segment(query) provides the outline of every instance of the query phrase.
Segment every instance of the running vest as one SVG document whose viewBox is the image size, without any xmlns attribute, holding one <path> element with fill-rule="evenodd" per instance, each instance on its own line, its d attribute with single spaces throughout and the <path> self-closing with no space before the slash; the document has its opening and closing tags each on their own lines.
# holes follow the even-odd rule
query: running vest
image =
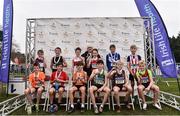
<svg viewBox="0 0 180 116">
<path fill-rule="evenodd" d="M 52 69 L 56 71 L 57 69 L 56 64 L 61 63 L 63 63 L 63 59 L 62 56 L 58 56 L 60 57 L 53 57 L 52 62 L 53 64 Z"/>
<path fill-rule="evenodd" d="M 144 84 L 149 82 L 149 76 L 147 68 L 145 72 L 143 75 L 139 72 L 138 72 L 140 76 L 141 74 L 141 77 L 140 78 L 142 83 Z"/>
<path fill-rule="evenodd" d="M 73 59 L 73 63 L 75 67 L 76 66 L 78 62 L 82 62 L 84 60 L 80 57 L 76 57 Z"/>
<path fill-rule="evenodd" d="M 74 76 L 76 80 L 79 80 L 74 84 L 77 85 L 84 85 L 81 81 L 83 78 L 85 81 L 85 72 L 83 71 L 79 72 L 75 72 Z"/>
<path fill-rule="evenodd" d="M 36 58 L 35 63 L 38 63 L 39 65 L 40 70 L 43 72 L 45 72 L 44 61 L 44 59 L 42 59 Z"/>
<path fill-rule="evenodd" d="M 102 73 L 103 74 L 99 74 L 95 76 L 94 81 L 94 85 L 103 85 L 105 82 L 105 74 L 104 69 Z"/>
<path fill-rule="evenodd" d="M 121 85 L 125 84 L 125 71 L 123 69 L 121 74 L 118 74 L 117 71 L 112 80 L 112 84 L 115 85 Z"/>
<path fill-rule="evenodd" d="M 40 87 L 41 85 L 42 87 L 42 84 L 40 80 L 38 79 L 40 78 L 39 75 L 40 72 L 38 72 L 37 76 L 34 72 L 34 80 L 33 80 L 36 86 Z"/>
<path fill-rule="evenodd" d="M 111 54 L 113 53 L 109 53 L 108 55 L 108 59 L 111 64 L 112 67 L 113 65 L 113 63 L 117 62 L 118 59 L 119 61 L 118 57 L 118 53 L 114 53 L 114 55 Z"/>
<path fill-rule="evenodd" d="M 135 56 L 131 55 L 130 56 L 130 67 L 134 75 L 136 72 L 137 72 L 139 60 L 138 57 L 138 55 L 133 55 Z"/>
<path fill-rule="evenodd" d="M 97 68 L 97 64 L 98 58 L 96 59 L 92 59 L 91 61 L 91 65 L 92 69 L 96 69 Z"/>
</svg>

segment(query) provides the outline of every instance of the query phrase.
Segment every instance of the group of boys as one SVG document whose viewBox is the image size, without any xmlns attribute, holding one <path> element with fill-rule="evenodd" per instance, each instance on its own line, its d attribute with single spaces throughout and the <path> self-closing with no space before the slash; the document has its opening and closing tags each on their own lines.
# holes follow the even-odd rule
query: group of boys
<svg viewBox="0 0 180 116">
<path fill-rule="evenodd" d="M 158 98 L 159 94 L 159 87 L 154 84 L 151 70 L 147 69 L 145 63 L 140 56 L 136 54 L 137 49 L 136 45 L 131 45 L 130 49 L 131 53 L 127 58 L 127 66 L 129 73 L 129 77 L 127 72 L 124 68 L 124 63 L 120 59 L 120 54 L 116 52 L 116 45 L 110 45 L 110 53 L 106 55 L 106 59 L 107 71 L 105 70 L 105 66 L 103 60 L 101 60 L 99 55 L 97 49 L 93 49 L 89 46 L 84 54 L 80 57 L 81 50 L 79 47 L 75 49 L 76 56 L 77 57 L 73 58 L 72 81 L 73 86 L 69 90 L 70 108 L 69 106 L 68 112 L 70 113 L 74 111 L 74 96 L 76 91 L 80 91 L 81 105 L 81 112 L 84 112 L 85 108 L 85 100 L 88 90 L 94 109 L 94 113 L 97 114 L 103 112 L 104 104 L 106 103 L 111 91 L 113 91 L 114 95 L 117 105 L 116 111 L 120 113 L 120 103 L 119 94 L 122 90 L 126 90 L 125 104 L 128 109 L 132 107 L 129 104 L 129 97 L 131 94 L 134 95 L 134 86 L 136 81 L 137 83 L 139 96 L 142 100 L 143 105 L 143 109 L 146 110 L 147 104 L 145 100 L 144 91 L 149 92 L 151 89 L 154 93 L 154 106 L 159 109 L 162 109 L 157 103 Z M 50 108 L 53 108 L 53 103 L 56 93 L 58 93 L 58 100 L 57 104 L 61 105 L 63 92 L 65 91 L 65 83 L 69 83 L 69 79 L 67 73 L 63 71 L 63 67 L 67 67 L 67 64 L 65 60 L 61 55 L 61 48 L 57 47 L 55 51 L 56 56 L 52 57 L 51 64 L 52 73 L 50 79 L 51 86 L 49 90 Z M 37 111 L 39 111 L 39 103 L 42 93 L 45 88 L 45 69 L 47 66 L 43 56 L 44 52 L 40 49 L 38 52 L 38 57 L 35 61 L 34 66 L 34 70 L 29 76 L 30 86 L 25 90 L 25 94 L 27 98 L 29 104 L 27 108 L 28 113 L 32 113 L 31 109 L 34 104 L 33 104 L 31 95 L 37 91 L 37 101 L 35 105 Z M 101 104 L 98 109 L 96 102 L 95 92 L 99 93 L 103 92 L 104 94 L 103 99 Z M 88 89 L 87 83 L 90 81 L 91 85 Z M 93 58 L 98 60 L 96 62 L 92 62 Z M 112 87 L 110 87 L 110 82 L 112 83 Z M 94 66 L 88 66 L 92 64 Z"/>
</svg>

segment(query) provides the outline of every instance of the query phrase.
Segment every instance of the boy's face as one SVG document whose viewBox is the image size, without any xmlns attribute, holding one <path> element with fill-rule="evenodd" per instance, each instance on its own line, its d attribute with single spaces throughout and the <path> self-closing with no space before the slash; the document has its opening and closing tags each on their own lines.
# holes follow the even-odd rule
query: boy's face
<svg viewBox="0 0 180 116">
<path fill-rule="evenodd" d="M 97 68 L 99 69 L 103 69 L 104 68 L 104 64 L 100 63 L 101 64 L 97 64 Z"/>
<path fill-rule="evenodd" d="M 88 53 L 92 53 L 92 47 L 88 47 L 87 49 Z"/>
<path fill-rule="evenodd" d="M 60 49 L 55 49 L 55 53 L 57 56 L 60 55 L 61 51 Z"/>
<path fill-rule="evenodd" d="M 123 64 L 117 63 L 117 67 L 118 69 L 122 69 L 123 68 Z"/>
<path fill-rule="evenodd" d="M 98 52 L 94 50 L 92 53 L 93 56 L 97 56 L 98 54 Z"/>
<path fill-rule="evenodd" d="M 40 52 L 38 54 L 39 57 L 44 57 L 44 53 Z"/>
<path fill-rule="evenodd" d="M 39 70 L 39 66 L 34 66 L 34 72 L 38 72 Z"/>
<path fill-rule="evenodd" d="M 116 50 L 116 48 L 112 47 L 110 49 L 111 53 L 114 53 Z"/>
<path fill-rule="evenodd" d="M 131 53 L 134 54 L 136 53 L 137 49 L 138 48 L 130 48 Z"/>
<path fill-rule="evenodd" d="M 77 55 L 75 56 L 80 56 L 81 52 L 80 50 L 76 50 L 75 54 Z"/>
<path fill-rule="evenodd" d="M 58 71 L 62 71 L 63 70 L 63 66 L 62 65 L 58 65 L 57 68 Z"/>
<path fill-rule="evenodd" d="M 140 71 L 144 71 L 145 69 L 145 64 L 139 64 L 139 69 Z"/>
</svg>

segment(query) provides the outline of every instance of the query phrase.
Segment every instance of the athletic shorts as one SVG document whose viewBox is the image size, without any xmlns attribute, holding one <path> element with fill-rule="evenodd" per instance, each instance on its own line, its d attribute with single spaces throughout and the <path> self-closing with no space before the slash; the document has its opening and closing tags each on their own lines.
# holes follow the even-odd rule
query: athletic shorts
<svg viewBox="0 0 180 116">
<path fill-rule="evenodd" d="M 53 88 L 57 91 L 60 89 L 58 88 L 62 88 L 60 87 L 65 88 L 64 86 L 59 86 L 56 88 L 54 84 L 52 87 Z"/>
<path fill-rule="evenodd" d="M 75 85 L 73 86 L 77 87 L 78 91 L 79 91 L 81 87 L 85 87 L 85 85 Z"/>
<path fill-rule="evenodd" d="M 121 92 L 124 84 L 120 84 L 118 85 L 113 85 L 113 88 L 116 86 L 120 88 L 120 90 Z"/>
<path fill-rule="evenodd" d="M 96 84 L 91 85 L 94 86 L 98 88 L 98 89 L 102 87 L 104 85 Z"/>
<path fill-rule="evenodd" d="M 142 83 L 142 84 L 146 89 L 148 87 L 150 83 L 149 82 L 147 83 Z"/>
</svg>

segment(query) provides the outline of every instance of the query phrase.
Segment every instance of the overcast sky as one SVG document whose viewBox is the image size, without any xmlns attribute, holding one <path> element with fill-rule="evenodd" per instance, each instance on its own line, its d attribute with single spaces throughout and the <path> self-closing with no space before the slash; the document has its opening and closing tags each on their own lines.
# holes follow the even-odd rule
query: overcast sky
<svg viewBox="0 0 180 116">
<path fill-rule="evenodd" d="M 13 0 L 14 2 L 14 19 L 13 38 L 20 47 L 21 51 L 24 52 L 25 50 L 25 36 L 26 18 L 50 18 L 55 17 L 53 18 L 74 17 L 138 17 L 140 16 L 135 4 L 134 0 Z M 180 0 L 151 0 L 154 4 L 160 13 L 164 21 L 168 31 L 170 37 L 171 36 L 177 36 L 177 35 L 180 31 L 180 13 L 178 8 L 180 8 Z M 2 25 L 3 5 L 3 1 L 5 0 L 0 0 L 0 25 Z"/>
</svg>

